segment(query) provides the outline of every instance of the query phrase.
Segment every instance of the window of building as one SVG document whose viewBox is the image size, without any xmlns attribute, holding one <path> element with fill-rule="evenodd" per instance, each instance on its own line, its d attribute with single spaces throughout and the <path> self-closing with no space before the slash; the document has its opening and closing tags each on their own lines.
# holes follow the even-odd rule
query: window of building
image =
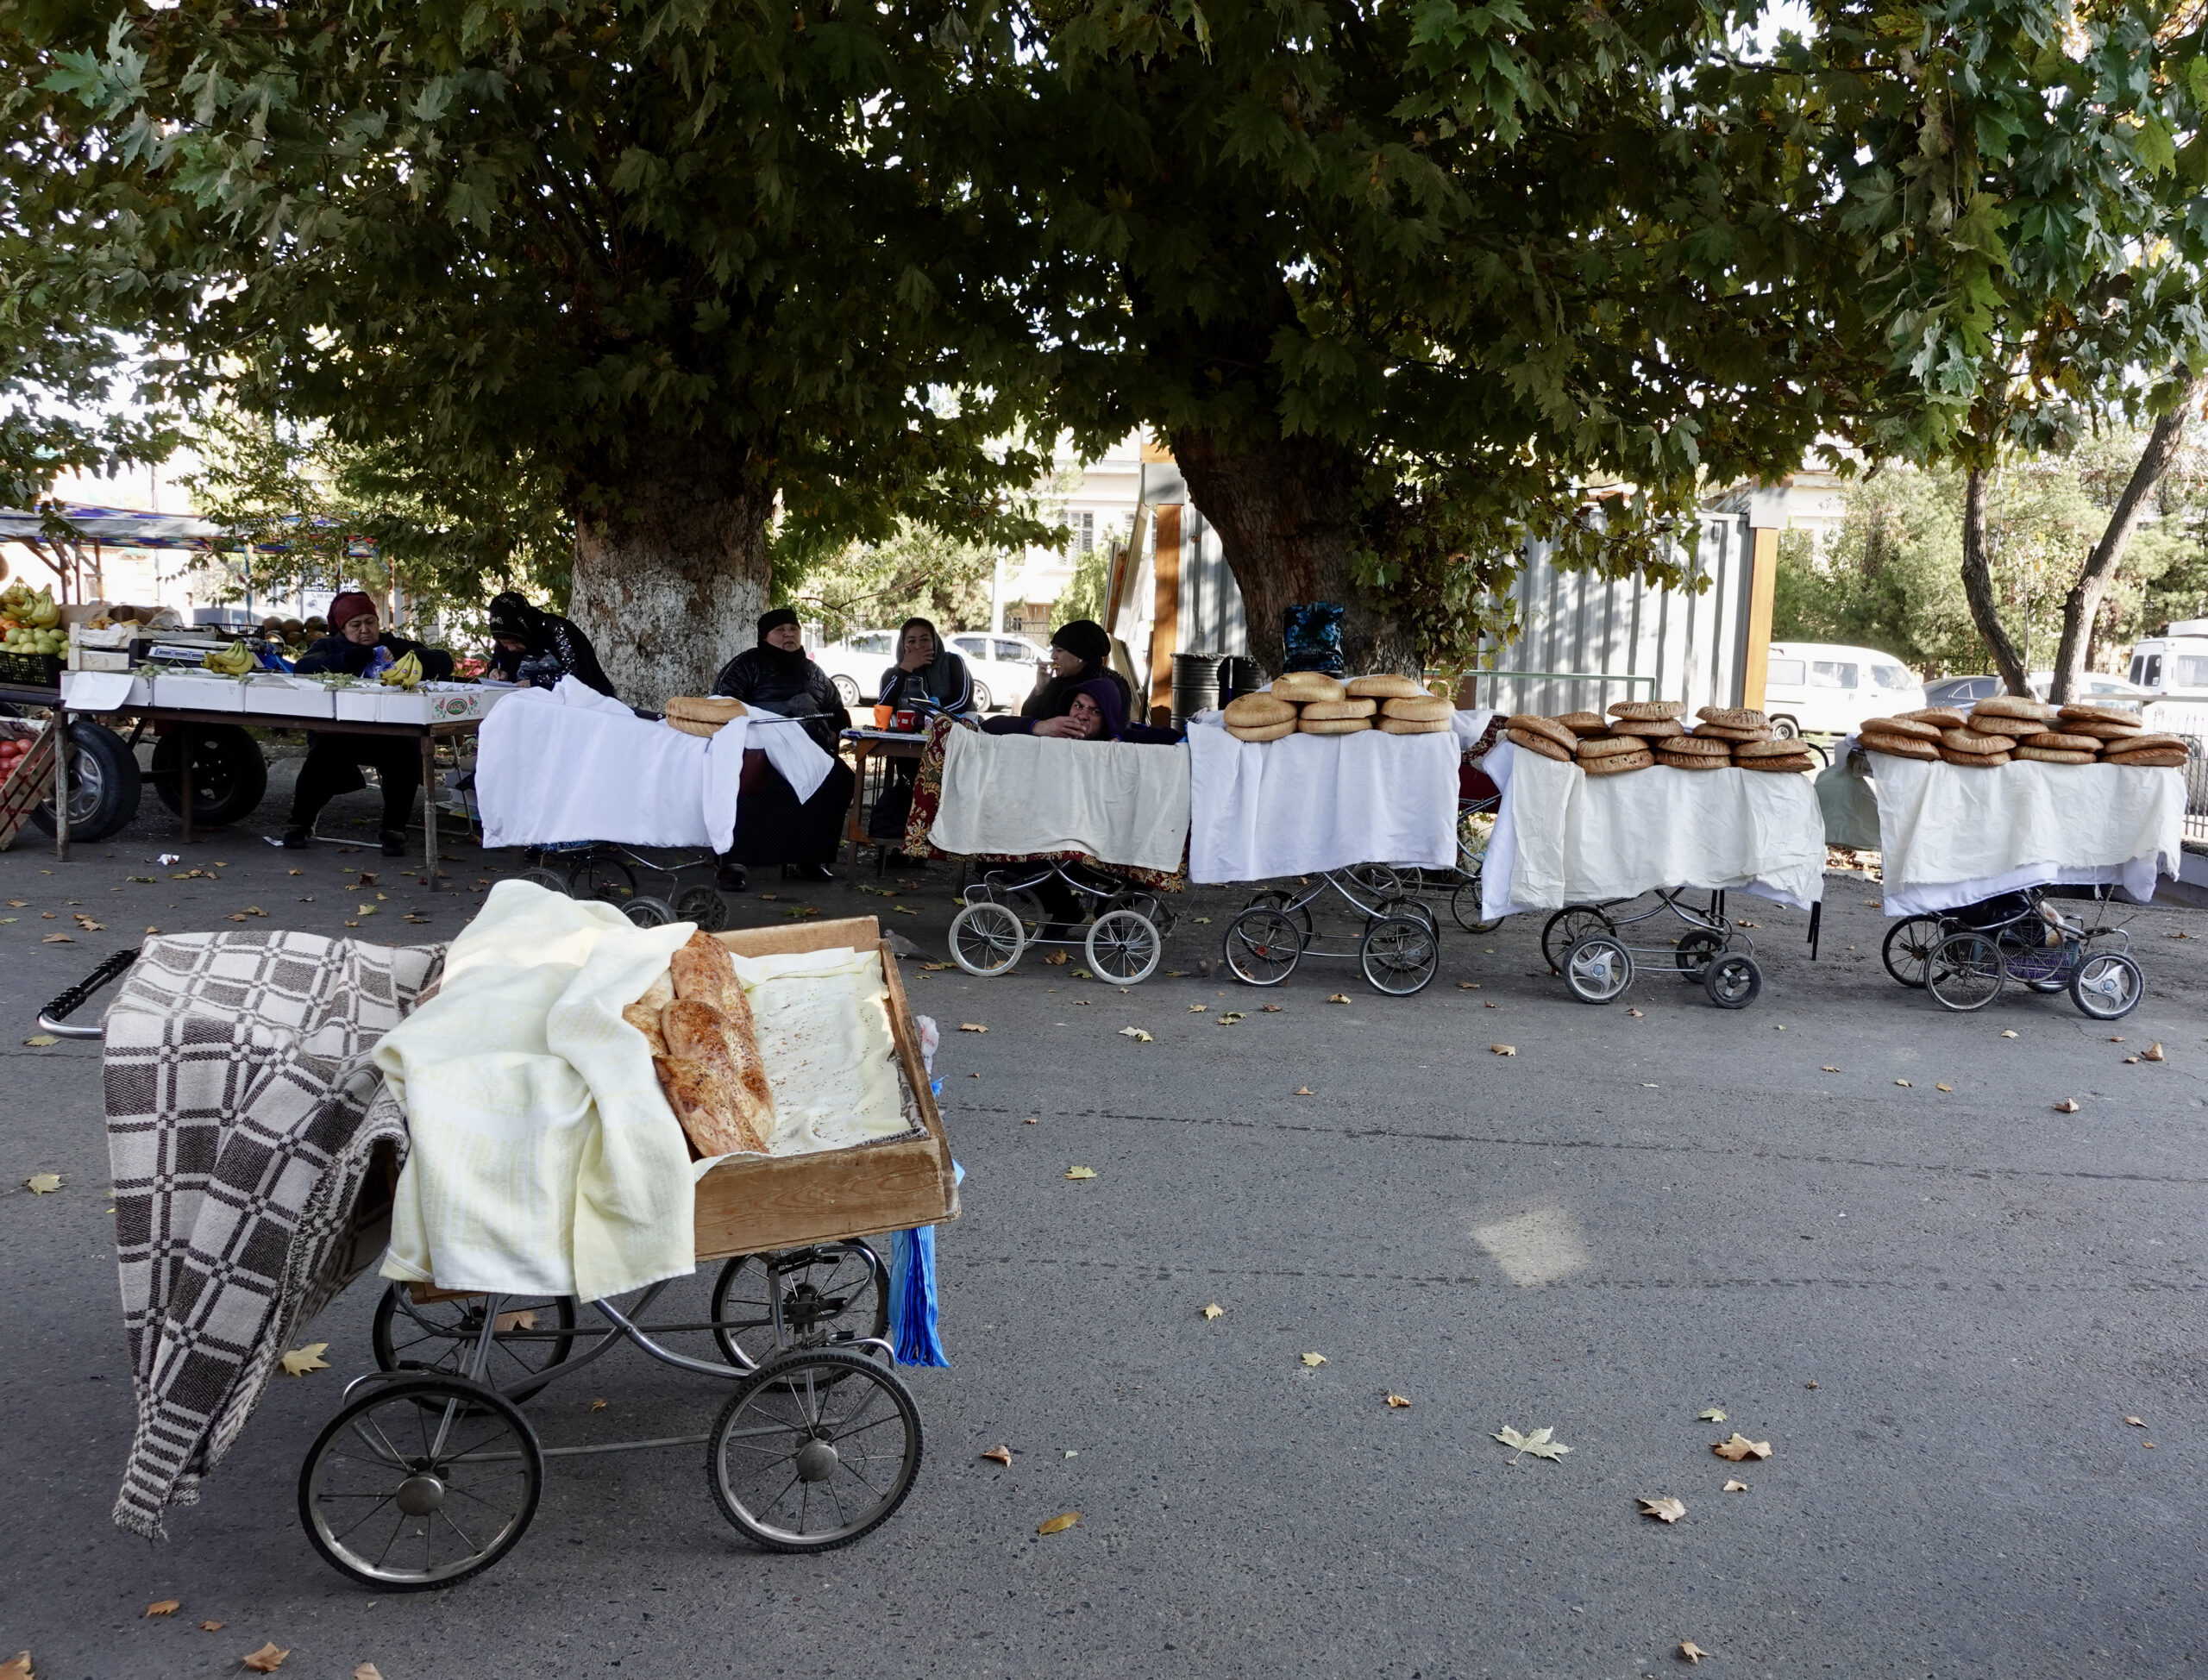
<svg viewBox="0 0 2208 1680">
<path fill-rule="evenodd" d="M 1068 523 L 1073 534 L 1070 552 L 1079 555 L 1086 555 L 1093 551 L 1095 545 L 1095 513 L 1091 511 L 1082 511 L 1068 514 Z"/>
</svg>

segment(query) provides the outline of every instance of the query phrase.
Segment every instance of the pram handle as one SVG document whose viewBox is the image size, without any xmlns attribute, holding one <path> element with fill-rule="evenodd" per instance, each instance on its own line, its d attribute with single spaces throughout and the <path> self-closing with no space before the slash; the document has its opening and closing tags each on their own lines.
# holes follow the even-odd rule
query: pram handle
<svg viewBox="0 0 2208 1680">
<path fill-rule="evenodd" d="M 132 948 L 115 952 L 105 959 L 85 979 L 64 991 L 43 1007 L 36 1017 L 40 1030 L 57 1037 L 78 1039 L 95 1039 L 103 1037 L 104 1028 L 99 1025 L 72 1025 L 66 1024 L 67 1019 L 100 989 L 127 970 L 140 956 L 140 948 Z"/>
</svg>

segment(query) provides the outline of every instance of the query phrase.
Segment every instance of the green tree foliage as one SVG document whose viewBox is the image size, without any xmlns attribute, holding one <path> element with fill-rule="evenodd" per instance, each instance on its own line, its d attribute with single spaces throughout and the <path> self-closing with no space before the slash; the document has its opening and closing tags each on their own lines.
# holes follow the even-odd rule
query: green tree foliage
<svg viewBox="0 0 2208 1680">
<path fill-rule="evenodd" d="M 886 540 L 850 543 L 827 554 L 807 553 L 796 542 L 778 549 L 776 604 L 794 606 L 831 641 L 864 628 L 894 628 L 908 617 L 925 617 L 943 631 L 988 627 L 990 581 L 1000 549 L 963 539 L 913 521 L 903 521 Z"/>
</svg>

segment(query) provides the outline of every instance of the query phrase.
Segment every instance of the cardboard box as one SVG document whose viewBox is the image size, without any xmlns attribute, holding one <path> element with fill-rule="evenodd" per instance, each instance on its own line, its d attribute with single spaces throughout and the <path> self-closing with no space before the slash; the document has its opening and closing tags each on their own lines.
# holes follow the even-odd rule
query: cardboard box
<svg viewBox="0 0 2208 1680">
<path fill-rule="evenodd" d="M 144 705 L 153 704 L 152 682 L 143 675 L 134 675 L 131 680 L 126 698 L 113 704 L 116 705 Z M 74 705 L 78 703 L 72 693 L 73 684 L 72 673 L 65 672 L 62 676 L 61 691 L 65 704 Z"/>
<path fill-rule="evenodd" d="M 156 675 L 152 680 L 152 703 L 159 706 L 191 710 L 244 712 L 245 688 L 242 680 L 210 674 L 195 674 L 164 673 Z"/>
<path fill-rule="evenodd" d="M 354 684 L 333 687 L 334 717 L 340 720 L 363 722 L 384 721 L 378 713 L 384 691 L 380 684 Z"/>
<path fill-rule="evenodd" d="M 67 656 L 66 668 L 72 671 L 96 671 L 117 672 L 131 669 L 131 660 L 126 649 L 107 649 L 72 645 Z"/>
<path fill-rule="evenodd" d="M 245 709 L 248 712 L 294 718 L 328 720 L 336 717 L 335 695 L 330 686 L 309 679 L 296 679 L 275 674 L 254 675 L 244 680 Z"/>
<path fill-rule="evenodd" d="M 136 624 L 117 624 L 97 630 L 82 622 L 69 622 L 69 641 L 72 650 L 80 648 L 127 651 L 132 640 L 142 632 Z M 65 620 L 75 608 L 63 608 Z"/>
</svg>

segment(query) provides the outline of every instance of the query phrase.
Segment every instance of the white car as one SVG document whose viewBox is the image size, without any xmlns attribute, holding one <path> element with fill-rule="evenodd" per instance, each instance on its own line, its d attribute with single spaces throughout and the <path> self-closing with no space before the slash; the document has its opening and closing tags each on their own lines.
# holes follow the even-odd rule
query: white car
<svg viewBox="0 0 2208 1680">
<path fill-rule="evenodd" d="M 1853 732 L 1864 718 L 1918 709 L 1927 705 L 1922 679 L 1895 656 L 1873 649 L 1843 645 L 1774 643 L 1769 646 L 1764 709 L 1782 738 L 1808 734 L 1841 735 Z"/>
<path fill-rule="evenodd" d="M 883 671 L 897 661 L 892 650 L 897 635 L 893 630 L 858 630 L 843 640 L 814 650 L 812 657 L 831 678 L 844 706 L 856 709 L 873 704 Z"/>
<path fill-rule="evenodd" d="M 980 711 L 1018 707 L 1034 688 L 1037 665 L 1049 663 L 1048 651 L 1026 639 L 999 633 L 953 632 L 944 639 L 967 662 L 973 686 L 974 705 Z M 894 648 L 897 631 L 881 630 L 860 631 L 814 652 L 812 658 L 830 675 L 844 705 L 856 709 L 873 705 L 884 671 L 898 661 Z"/>
</svg>

